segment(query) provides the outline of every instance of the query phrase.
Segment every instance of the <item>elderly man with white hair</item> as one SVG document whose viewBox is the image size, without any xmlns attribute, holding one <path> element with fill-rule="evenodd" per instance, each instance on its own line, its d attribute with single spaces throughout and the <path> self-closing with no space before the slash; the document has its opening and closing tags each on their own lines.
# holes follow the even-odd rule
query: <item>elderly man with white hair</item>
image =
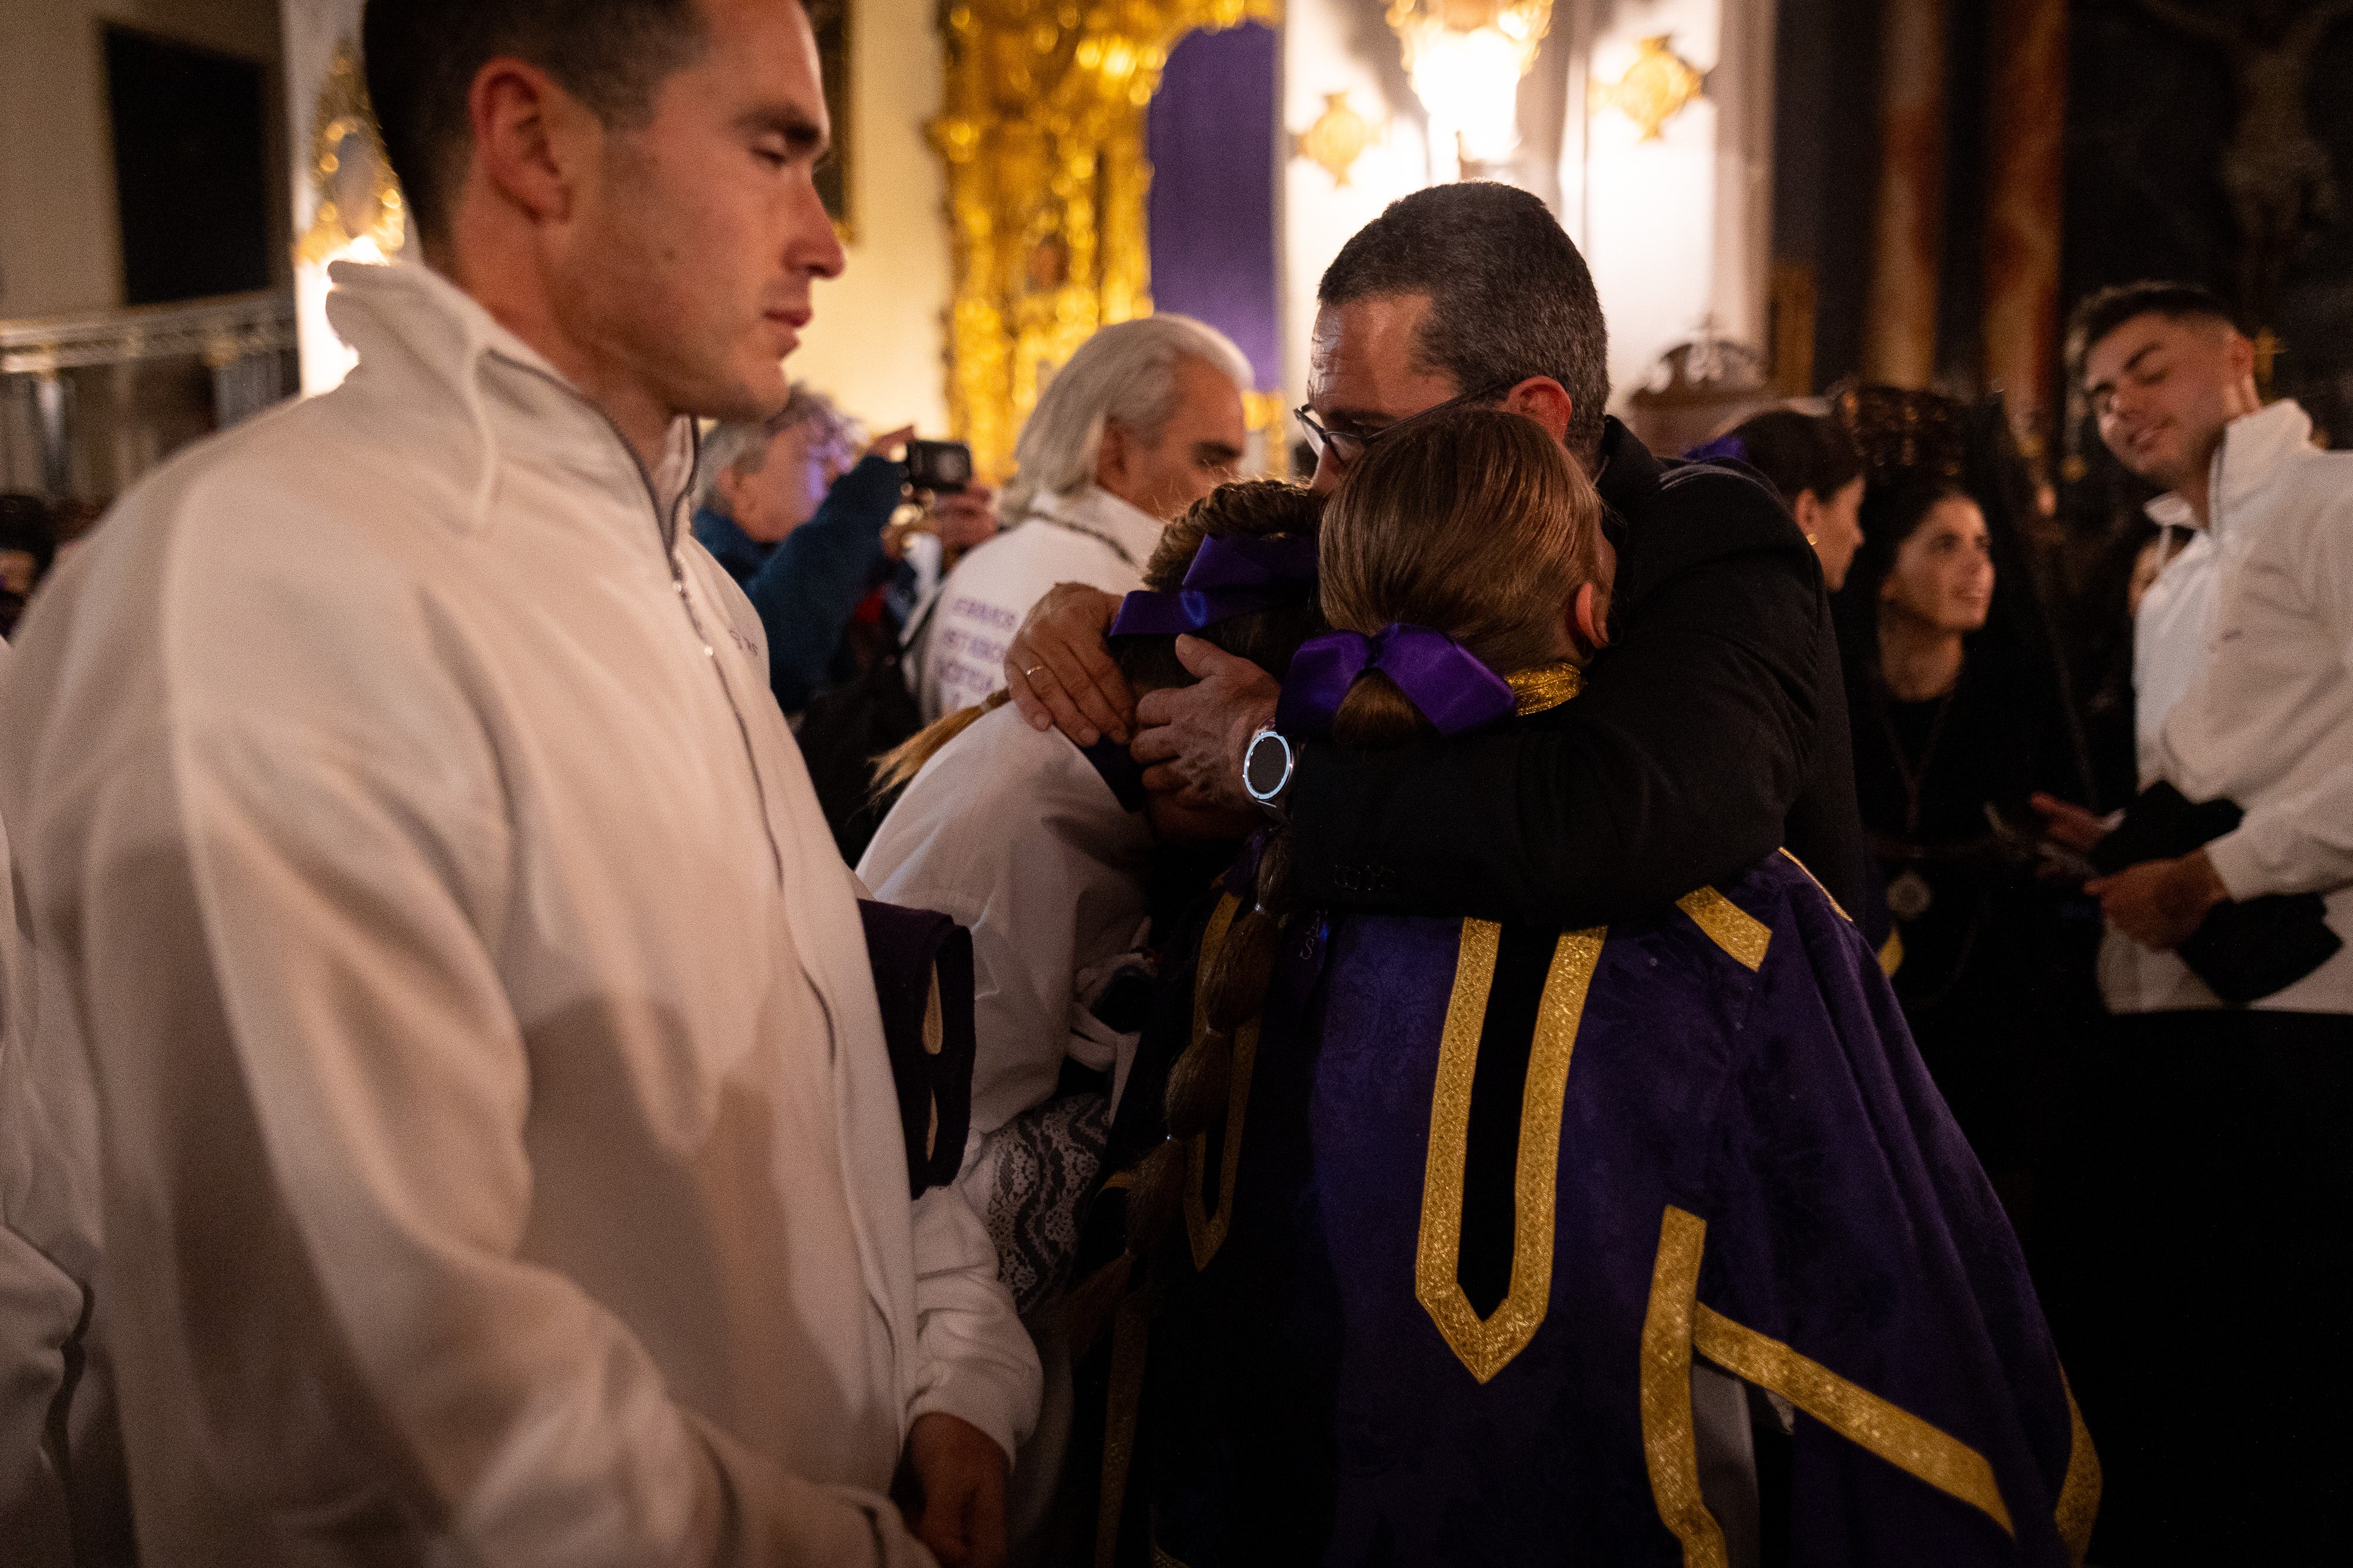
<svg viewBox="0 0 2353 1568">
<path fill-rule="evenodd" d="M 1253 384 L 1250 363 L 1226 336 L 1191 318 L 1166 313 L 1105 327 L 1082 344 L 1054 377 L 1024 426 L 1016 447 L 1017 475 L 1006 487 L 998 509 L 1008 531 L 969 553 L 944 580 L 922 653 L 917 691 L 927 721 L 982 700 L 1001 684 L 1005 648 L 1028 611 L 1057 583 L 1083 583 L 1117 596 L 1143 587 L 1142 571 L 1166 521 L 1236 474 L 1247 440 L 1241 395 Z"/>
</svg>

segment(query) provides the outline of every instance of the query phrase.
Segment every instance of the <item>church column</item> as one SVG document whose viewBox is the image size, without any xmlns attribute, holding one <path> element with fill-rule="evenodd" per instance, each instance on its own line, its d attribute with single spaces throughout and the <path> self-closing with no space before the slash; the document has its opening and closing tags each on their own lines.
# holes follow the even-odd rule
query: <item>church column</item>
<svg viewBox="0 0 2353 1568">
<path fill-rule="evenodd" d="M 1988 209 L 1985 250 L 1984 376 L 2003 392 L 2022 448 L 2039 473 L 2047 474 L 2058 344 L 2063 176 L 2063 147 L 2067 81 L 2067 0 L 1996 0 L 1992 16 Z"/>
<path fill-rule="evenodd" d="M 1872 381 L 1910 387 L 1926 387 L 1936 369 L 1938 281 L 1945 188 L 1946 66 L 1946 0 L 1887 0 L 1882 10 L 1879 121 L 1881 150 L 1872 273 L 1866 320 L 1863 374 Z"/>
</svg>

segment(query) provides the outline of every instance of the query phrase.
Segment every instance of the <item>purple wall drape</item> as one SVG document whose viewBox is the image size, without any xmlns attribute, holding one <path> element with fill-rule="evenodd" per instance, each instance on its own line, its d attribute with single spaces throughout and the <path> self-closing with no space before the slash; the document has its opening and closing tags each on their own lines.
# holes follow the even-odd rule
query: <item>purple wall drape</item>
<svg viewBox="0 0 2353 1568">
<path fill-rule="evenodd" d="M 1282 386 L 1274 184 L 1280 40 L 1278 33 L 1255 22 L 1229 30 L 1189 34 L 1170 52 L 1157 93 L 1146 111 L 1146 151 L 1155 171 L 1147 205 L 1152 291 L 1156 309 L 1197 317 L 1227 333 L 1249 357 L 1261 390 Z"/>
</svg>

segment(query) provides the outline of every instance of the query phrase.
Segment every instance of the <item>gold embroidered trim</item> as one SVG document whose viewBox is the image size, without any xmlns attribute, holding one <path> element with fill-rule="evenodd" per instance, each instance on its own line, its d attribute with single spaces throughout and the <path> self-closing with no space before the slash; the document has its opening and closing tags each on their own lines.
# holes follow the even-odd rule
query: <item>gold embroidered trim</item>
<svg viewBox="0 0 2353 1568">
<path fill-rule="evenodd" d="M 1784 847 L 1778 851 L 1801 871 L 1818 889 L 1838 914 L 1851 924 L 1854 923 L 1852 918 L 1798 857 Z"/>
<path fill-rule="evenodd" d="M 1525 1085 L 1515 1165 L 1514 1247 L 1508 1292 L 1488 1318 L 1480 1320 L 1459 1283 L 1463 1185 L 1472 1093 L 1479 1043 L 1500 945 L 1500 928 L 1490 921 L 1464 921 L 1455 984 L 1440 1043 L 1417 1259 L 1416 1295 L 1458 1357 L 1479 1384 L 1487 1382 L 1527 1345 L 1548 1312 L 1558 1179 L 1558 1153 L 1567 1079 L 1586 996 L 1607 935 L 1602 927 L 1560 936 L 1540 998 Z"/>
<path fill-rule="evenodd" d="M 1222 1136 L 1217 1205 L 1212 1212 L 1202 1196 L 1203 1175 L 1208 1163 L 1208 1133 L 1198 1132 L 1188 1142 L 1184 1207 L 1188 1240 L 1196 1269 L 1205 1268 L 1219 1249 L 1229 1228 L 1244 1121 L 1259 1033 L 1259 1021 L 1254 1018 L 1236 1030 L 1232 1040 L 1229 1108 Z M 1221 900 L 1204 931 L 1198 958 L 1193 1039 L 1196 1046 L 1208 1035 L 1206 989 L 1211 964 L 1240 910 L 1240 899 L 1230 893 Z"/>
<path fill-rule="evenodd" d="M 1098 1514 L 1095 1561 L 1098 1568 L 1114 1568 L 1127 1480 L 1133 1457 L 1145 1365 L 1149 1321 L 1143 1293 L 1132 1294 L 1118 1309 L 1114 1321 Z"/>
<path fill-rule="evenodd" d="M 1785 1398 L 1853 1443 L 1954 1498 L 1979 1509 L 2014 1537 L 2015 1531 L 1989 1461 L 1974 1448 L 1779 1342 L 1699 1305 L 1696 1310 L 1692 1342 L 1699 1352 L 1734 1374 Z"/>
<path fill-rule="evenodd" d="M 2063 1370 L 2061 1374 L 2068 1405 L 2071 1431 L 2070 1458 L 2054 1513 L 2057 1530 L 2075 1568 L 2082 1568 L 2090 1542 L 2103 1491 L 2103 1472 L 2093 1441 Z"/>
<path fill-rule="evenodd" d="M 1677 906 L 1730 956 L 1754 972 L 1760 969 L 1771 938 L 1771 930 L 1711 887 L 1699 888 L 1677 900 Z"/>
<path fill-rule="evenodd" d="M 1683 1546 L 1684 1568 L 1727 1568 L 1727 1552 L 1721 1529 L 1705 1506 L 1700 1488 L 1691 1385 L 1692 1324 L 1704 1243 L 1705 1221 L 1671 1205 L 1665 1209 L 1641 1346 L 1640 1403 L 1646 1466 L 1661 1521 Z"/>
<path fill-rule="evenodd" d="M 1886 942 L 1883 943 L 1876 955 L 1877 963 L 1884 976 L 1892 978 L 1901 966 L 1905 956 L 1900 932 L 1892 929 Z"/>
<path fill-rule="evenodd" d="M 1576 666 L 1564 662 L 1516 671 L 1504 678 L 1515 694 L 1515 711 L 1522 716 L 1543 712 L 1561 705 L 1581 694 L 1583 675 Z"/>
</svg>

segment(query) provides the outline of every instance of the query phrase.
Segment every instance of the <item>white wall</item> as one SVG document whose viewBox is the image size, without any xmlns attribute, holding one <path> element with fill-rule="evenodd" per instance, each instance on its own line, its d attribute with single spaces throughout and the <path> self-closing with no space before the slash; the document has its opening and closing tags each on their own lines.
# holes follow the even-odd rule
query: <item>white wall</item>
<svg viewBox="0 0 2353 1568">
<path fill-rule="evenodd" d="M 0 320 L 119 306 L 123 288 L 100 24 L 113 22 L 263 64 L 269 68 L 265 114 L 275 145 L 280 47 L 277 0 L 0 0 Z M 281 223 L 270 237 L 275 276 L 285 277 L 286 230 Z"/>
<path fill-rule="evenodd" d="M 1693 336 L 1711 314 L 1717 332 L 1762 349 L 1769 235 L 1773 0 L 1555 0 L 1551 40 L 1535 68 L 1567 73 L 1544 86 L 1565 96 L 1556 212 L 1591 266 L 1610 329 L 1613 402 L 1620 406 L 1668 348 Z M 1296 134 L 1324 110 L 1324 93 L 1349 89 L 1353 106 L 1372 121 L 1391 116 L 1389 138 L 1359 160 L 1345 188 L 1304 158 L 1290 158 L 1284 181 L 1286 385 L 1302 395 L 1316 279 L 1344 241 L 1389 201 L 1430 182 L 1419 107 L 1406 84 L 1382 0 L 1289 0 L 1284 52 L 1284 126 Z M 1665 33 L 1678 54 L 1712 77 L 1706 97 L 1684 108 L 1656 142 L 1645 142 L 1622 113 L 1588 105 L 1591 80 L 1615 81 L 1634 57 L 1638 39 Z"/>
<path fill-rule="evenodd" d="M 1763 350 L 1770 218 L 1773 0 L 1561 0 L 1553 25 L 1581 29 L 1587 49 L 1571 53 L 1572 81 L 1561 171 L 1564 220 L 1592 268 L 1609 328 L 1613 405 L 1620 406 L 1652 371 L 1663 351 L 1694 336 L 1711 316 L 1715 334 Z M 1587 83 L 1617 81 L 1636 55 L 1639 39 L 1670 34 L 1673 51 L 1711 78 L 1705 96 L 1689 104 L 1650 142 L 1621 111 L 1588 103 Z"/>
<path fill-rule="evenodd" d="M 1277 152 L 1285 170 L 1280 182 L 1285 391 L 1291 406 L 1303 401 L 1317 282 L 1344 243 L 1390 202 L 1430 183 L 1421 110 L 1404 78 L 1398 41 L 1384 21 L 1385 0 L 1287 0 L 1283 32 L 1282 131 Z M 1324 168 L 1293 152 L 1292 139 L 1310 127 L 1325 110 L 1325 95 L 1345 90 L 1351 108 L 1388 134 L 1366 150 L 1348 172 L 1348 184 L 1340 186 Z"/>
<path fill-rule="evenodd" d="M 855 0 L 851 13 L 852 88 L 856 108 L 850 159 L 852 236 L 843 277 L 817 286 L 815 319 L 787 367 L 793 376 L 825 389 L 877 431 L 911 423 L 933 437 L 946 436 L 946 316 L 952 285 L 943 168 L 923 132 L 942 102 L 944 58 L 932 0 Z"/>
</svg>

